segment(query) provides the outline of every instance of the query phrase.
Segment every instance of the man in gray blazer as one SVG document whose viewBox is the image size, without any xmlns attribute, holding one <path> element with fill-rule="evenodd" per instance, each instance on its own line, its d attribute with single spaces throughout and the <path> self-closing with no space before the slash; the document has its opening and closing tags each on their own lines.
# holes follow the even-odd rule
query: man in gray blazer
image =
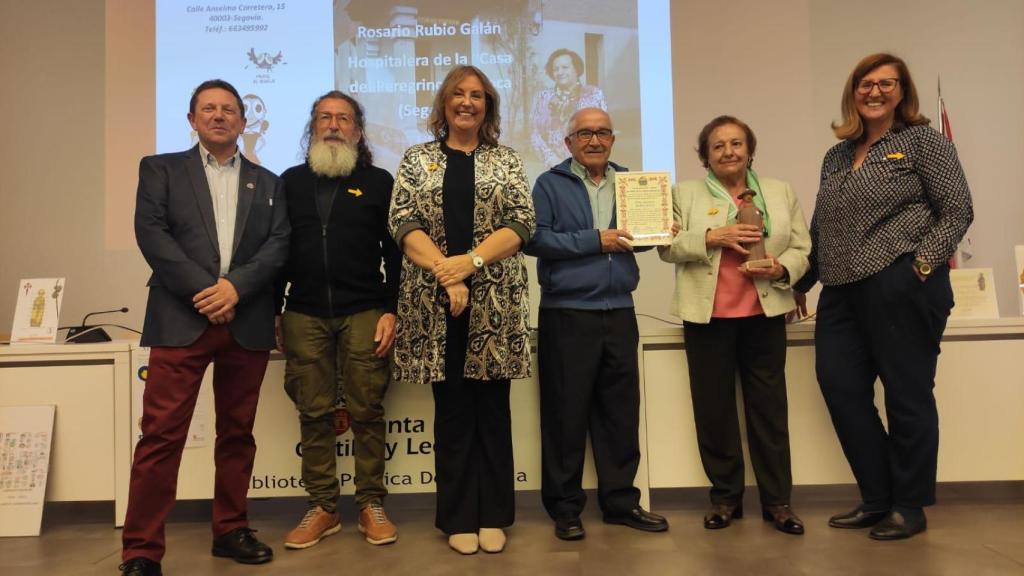
<svg viewBox="0 0 1024 576">
<path fill-rule="evenodd" d="M 141 344 L 151 347 L 148 377 L 143 400 L 142 435 L 134 454 L 127 513 L 123 534 L 122 573 L 134 576 L 159 575 L 164 550 L 164 521 L 175 501 L 177 475 L 189 424 L 206 367 L 213 361 L 216 422 L 213 554 L 246 563 L 270 562 L 273 551 L 255 538 L 248 526 L 246 497 L 255 454 L 255 443 L 252 433 L 260 389 L 270 350 L 275 346 L 273 281 L 287 256 L 290 230 L 279 178 L 241 156 L 236 142 L 245 124 L 243 102 L 234 87 L 221 79 L 201 83 L 191 97 L 188 119 L 199 138 L 199 145 L 187 151 L 146 157 L 141 161 L 135 220 L 136 241 L 153 271 Z"/>
</svg>

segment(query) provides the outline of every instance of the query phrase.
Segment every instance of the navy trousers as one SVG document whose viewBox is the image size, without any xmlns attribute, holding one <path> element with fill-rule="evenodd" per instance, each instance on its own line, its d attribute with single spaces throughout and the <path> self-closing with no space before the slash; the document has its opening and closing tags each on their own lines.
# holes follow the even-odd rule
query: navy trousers
<svg viewBox="0 0 1024 576">
<path fill-rule="evenodd" d="M 887 509 L 893 506 L 921 507 L 934 504 L 939 433 L 937 409 L 933 389 L 941 338 L 953 303 L 948 267 L 938 267 L 924 283 L 913 272 L 911 255 L 907 254 L 872 276 L 850 284 L 824 287 L 819 301 L 815 339 L 817 377 L 840 442 L 858 484 L 864 504 L 870 509 Z M 874 384 L 877 377 L 883 382 L 888 427 L 884 426 L 874 403 Z"/>
</svg>

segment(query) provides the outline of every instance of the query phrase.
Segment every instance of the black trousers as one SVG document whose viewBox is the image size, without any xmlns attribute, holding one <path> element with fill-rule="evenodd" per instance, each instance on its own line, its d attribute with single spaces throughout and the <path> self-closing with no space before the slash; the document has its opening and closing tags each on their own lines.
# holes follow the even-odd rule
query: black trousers
<svg viewBox="0 0 1024 576">
<path fill-rule="evenodd" d="M 785 316 L 768 317 L 759 315 L 745 318 L 713 318 L 708 324 L 684 323 L 684 335 L 698 445 L 703 467 L 711 484 L 710 497 L 712 503 L 741 503 L 744 490 L 744 466 L 736 401 L 736 377 L 738 371 L 742 392 L 749 450 L 762 505 L 789 504 L 792 486 L 785 365 L 786 361 Z"/>
<path fill-rule="evenodd" d="M 933 390 L 941 338 L 953 303 L 948 267 L 938 267 L 926 282 L 919 281 L 912 268 L 910 255 L 904 255 L 885 269 L 865 279 L 845 285 L 824 287 L 819 301 L 815 339 L 817 377 L 840 442 L 858 484 L 864 504 L 871 509 L 886 509 L 892 506 L 919 507 L 934 504 L 939 433 L 937 410 Z M 874 382 L 879 376 L 884 388 L 888 430 L 883 425 L 874 403 Z"/>
<path fill-rule="evenodd" d="M 457 319 L 447 319 L 446 381 L 433 383 L 432 389 L 435 405 L 434 433 L 435 437 L 436 527 L 448 534 L 477 532 L 481 528 L 499 528 L 510 526 L 514 521 L 514 468 L 509 397 L 511 380 L 480 380 L 464 378 L 462 374 L 468 339 L 468 309 Z"/>
<path fill-rule="evenodd" d="M 538 353 L 541 411 L 542 458 L 542 501 L 551 518 L 579 516 L 586 503 L 582 480 L 587 434 L 589 430 L 598 480 L 599 505 L 605 513 L 616 513 L 630 510 L 639 504 L 640 492 L 633 484 L 639 466 L 639 383 L 637 357 L 638 331 L 633 308 L 599 311 L 541 308 L 539 316 Z"/>
</svg>

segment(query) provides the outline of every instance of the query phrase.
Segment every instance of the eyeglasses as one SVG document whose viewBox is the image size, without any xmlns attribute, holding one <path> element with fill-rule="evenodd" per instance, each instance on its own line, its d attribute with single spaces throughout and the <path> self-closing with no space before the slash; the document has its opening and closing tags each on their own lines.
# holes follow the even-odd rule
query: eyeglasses
<svg viewBox="0 0 1024 576">
<path fill-rule="evenodd" d="M 570 136 L 588 143 L 595 135 L 599 141 L 606 143 L 611 141 L 614 136 L 614 132 L 609 129 L 602 129 L 596 130 L 586 129 L 582 129 L 570 134 Z"/>
<path fill-rule="evenodd" d="M 857 85 L 856 90 L 858 94 L 866 95 L 872 92 L 875 86 L 877 86 L 880 92 L 884 94 L 891 93 L 899 83 L 899 78 L 886 78 L 877 81 L 863 80 Z"/>
</svg>

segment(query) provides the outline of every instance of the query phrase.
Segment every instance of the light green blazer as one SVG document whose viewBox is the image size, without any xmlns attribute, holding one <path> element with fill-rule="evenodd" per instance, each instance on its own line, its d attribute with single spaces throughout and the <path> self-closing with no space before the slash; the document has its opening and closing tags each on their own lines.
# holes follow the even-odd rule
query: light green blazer
<svg viewBox="0 0 1024 576">
<path fill-rule="evenodd" d="M 659 250 L 661 260 L 676 264 L 675 285 L 671 313 L 686 321 L 704 324 L 710 322 L 715 295 L 722 248 L 706 248 L 705 235 L 707 230 L 727 225 L 728 205 L 726 200 L 713 196 L 707 188 L 703 180 L 690 180 L 678 183 L 673 188 L 674 220 L 679 223 L 680 231 L 668 249 Z M 787 313 L 796 307 L 790 287 L 807 272 L 811 241 L 800 205 L 789 184 L 770 178 L 761 178 L 760 183 L 766 207 L 771 219 L 771 235 L 765 239 L 766 252 L 776 257 L 789 274 L 788 282 L 774 282 L 762 279 L 755 280 L 758 296 L 765 315 L 770 317 Z"/>
</svg>

